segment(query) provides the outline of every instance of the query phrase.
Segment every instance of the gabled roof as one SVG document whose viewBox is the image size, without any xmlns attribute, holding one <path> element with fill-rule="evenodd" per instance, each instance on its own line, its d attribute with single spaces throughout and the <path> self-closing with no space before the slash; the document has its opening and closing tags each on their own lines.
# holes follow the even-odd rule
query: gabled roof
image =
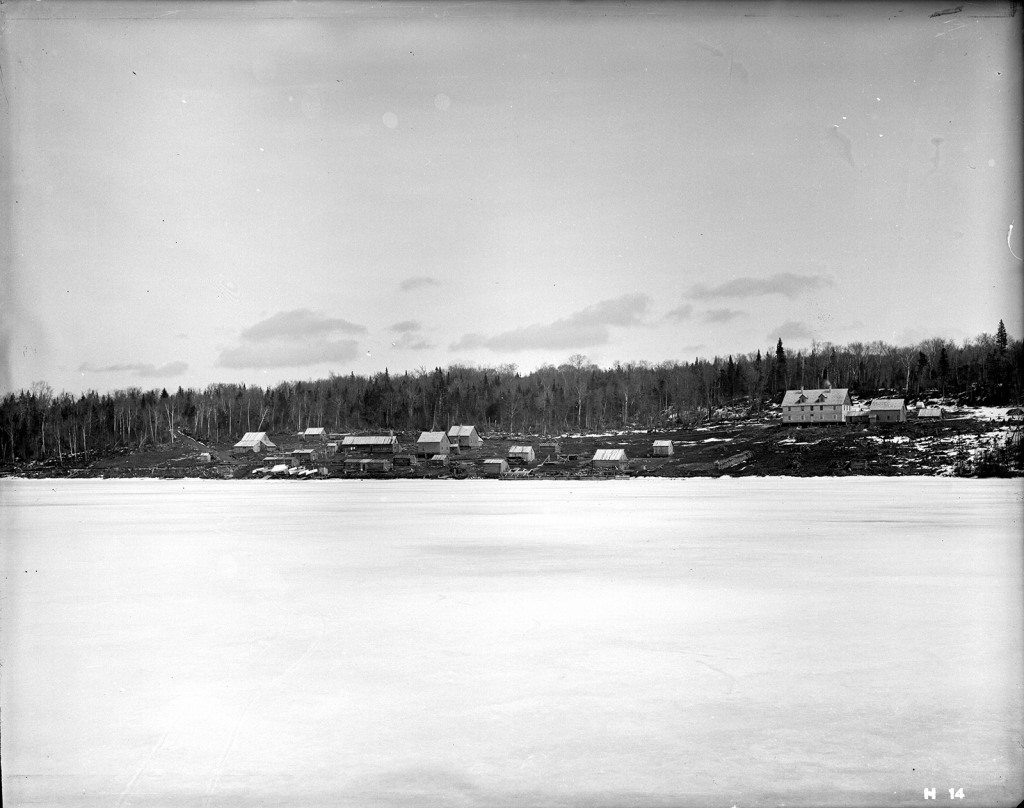
<svg viewBox="0 0 1024 808">
<path fill-rule="evenodd" d="M 529 453 L 533 452 L 533 446 L 511 446 L 508 451 L 509 454 L 520 454 Z"/>
<path fill-rule="evenodd" d="M 397 438 L 394 436 L 349 436 L 342 439 L 342 446 L 368 446 L 391 445 L 397 444 Z"/>
<path fill-rule="evenodd" d="M 447 435 L 450 437 L 468 437 L 472 435 L 475 430 L 475 426 L 469 425 L 470 426 L 462 425 L 460 426 L 453 426 L 448 430 Z"/>
<path fill-rule="evenodd" d="M 904 406 L 904 399 L 900 398 L 877 398 L 871 401 L 870 411 L 889 410 L 901 410 Z"/>
<path fill-rule="evenodd" d="M 653 444 L 654 447 L 672 447 L 672 440 L 655 440 Z"/>
<path fill-rule="evenodd" d="M 848 402 L 848 388 L 833 388 L 829 389 L 787 390 L 781 406 L 791 406 L 803 404 L 840 405 Z"/>
<path fill-rule="evenodd" d="M 440 442 L 448 437 L 445 432 L 422 432 L 419 437 L 417 443 L 427 443 Z"/>
<path fill-rule="evenodd" d="M 595 461 L 627 461 L 628 459 L 624 449 L 600 449 L 595 451 L 593 459 Z"/>
<path fill-rule="evenodd" d="M 303 434 L 307 436 L 311 436 L 326 435 L 326 430 L 322 427 L 310 427 L 305 430 Z"/>
<path fill-rule="evenodd" d="M 507 463 L 504 459 L 498 458 L 493 458 L 489 459 L 484 459 L 484 465 L 492 465 L 494 464 L 507 465 Z"/>
<path fill-rule="evenodd" d="M 236 443 L 233 448 L 252 448 L 258 444 L 262 444 L 272 448 L 277 448 L 267 437 L 266 432 L 246 432 L 243 436 L 241 440 Z"/>
</svg>

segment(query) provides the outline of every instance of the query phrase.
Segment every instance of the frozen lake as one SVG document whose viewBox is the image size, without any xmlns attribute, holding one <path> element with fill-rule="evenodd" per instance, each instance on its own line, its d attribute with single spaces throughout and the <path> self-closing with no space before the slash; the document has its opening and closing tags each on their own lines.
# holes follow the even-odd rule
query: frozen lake
<svg viewBox="0 0 1024 808">
<path fill-rule="evenodd" d="M 1014 805 L 1023 798 L 1022 597 L 1022 482 L 917 478 L 747 479 L 588 482 L 428 482 L 0 481 L 3 797 L 9 806 L 461 806 L 950 805 L 948 788 L 964 789 L 963 805 Z M 922 802 L 924 788 L 936 788 L 937 800 Z"/>
</svg>

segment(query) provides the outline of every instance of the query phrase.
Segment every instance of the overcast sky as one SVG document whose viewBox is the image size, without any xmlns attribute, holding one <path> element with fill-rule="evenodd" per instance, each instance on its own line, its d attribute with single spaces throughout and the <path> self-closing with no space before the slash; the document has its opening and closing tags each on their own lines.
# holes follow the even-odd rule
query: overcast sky
<svg viewBox="0 0 1024 808">
<path fill-rule="evenodd" d="M 1012 337 L 1022 334 L 1022 233 L 1020 20 L 1002 16 L 1011 4 L 965 4 L 961 12 L 934 15 L 957 4 L 943 0 L 927 4 L 625 4 L 99 3 L 13 2 L 3 6 L 2 72 L 5 138 L 3 323 L 5 391 L 43 379 L 59 390 L 202 386 L 219 380 L 266 384 L 340 374 L 511 362 L 526 370 L 582 352 L 595 362 L 686 359 L 827 341 L 911 341 L 992 333 L 1002 317 Z"/>
</svg>

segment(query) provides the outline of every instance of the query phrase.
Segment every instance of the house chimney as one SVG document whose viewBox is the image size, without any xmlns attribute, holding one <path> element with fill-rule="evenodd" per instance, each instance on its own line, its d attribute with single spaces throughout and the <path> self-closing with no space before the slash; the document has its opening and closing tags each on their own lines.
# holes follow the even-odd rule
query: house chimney
<svg viewBox="0 0 1024 808">
<path fill-rule="evenodd" d="M 825 382 L 825 389 L 827 390 L 831 390 L 832 386 L 830 380 L 826 378 L 824 384 Z"/>
</svg>

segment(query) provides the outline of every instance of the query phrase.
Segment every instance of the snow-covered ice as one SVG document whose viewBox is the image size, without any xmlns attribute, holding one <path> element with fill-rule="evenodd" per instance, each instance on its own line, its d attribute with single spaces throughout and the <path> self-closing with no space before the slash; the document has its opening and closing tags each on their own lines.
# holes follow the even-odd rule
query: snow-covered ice
<svg viewBox="0 0 1024 808">
<path fill-rule="evenodd" d="M 923 788 L 963 787 L 968 805 L 1017 804 L 1022 782 L 1021 614 L 1022 610 L 1021 481 L 915 478 L 763 478 L 502 484 L 496 481 L 0 481 L 0 539 L 3 549 L 2 652 L 3 790 L 6 805 L 104 806 L 341 805 L 921 805 Z"/>
</svg>

